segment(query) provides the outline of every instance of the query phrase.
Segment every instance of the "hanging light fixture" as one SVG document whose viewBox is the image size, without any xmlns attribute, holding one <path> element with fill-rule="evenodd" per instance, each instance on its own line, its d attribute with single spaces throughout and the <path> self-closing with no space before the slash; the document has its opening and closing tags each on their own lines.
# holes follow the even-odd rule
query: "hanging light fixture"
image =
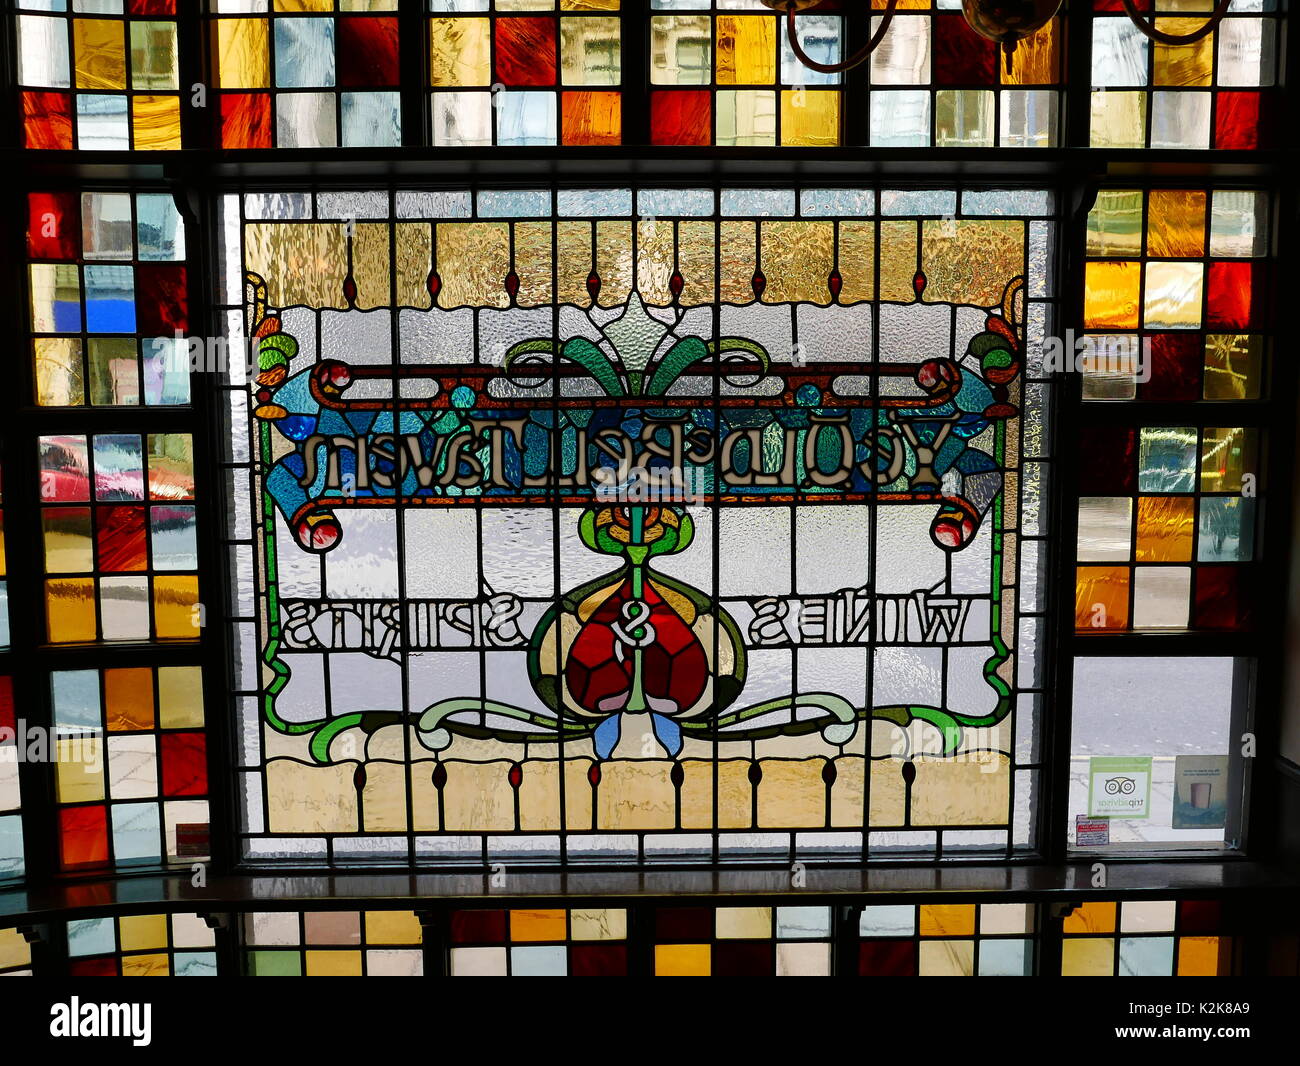
<svg viewBox="0 0 1300 1066">
<path fill-rule="evenodd" d="M 979 35 L 1000 45 L 1004 49 L 1008 70 L 1017 42 L 1031 35 L 1048 23 L 1058 12 L 1064 0 L 962 0 L 962 13 L 969 27 Z M 786 15 L 787 36 L 792 50 L 803 65 L 818 72 L 832 74 L 849 70 L 863 63 L 882 41 L 892 21 L 899 0 L 888 0 L 877 27 L 865 45 L 846 60 L 836 63 L 822 63 L 811 58 L 804 50 L 798 38 L 796 14 L 815 6 L 821 0 L 762 0 L 767 7 Z M 1134 0 L 1122 0 L 1125 13 L 1143 34 L 1162 45 L 1177 46 L 1195 43 L 1214 30 L 1227 12 L 1231 0 L 1218 0 L 1205 25 L 1187 34 L 1175 35 L 1156 29 L 1154 14 L 1149 24 L 1144 14 L 1138 10 Z"/>
</svg>

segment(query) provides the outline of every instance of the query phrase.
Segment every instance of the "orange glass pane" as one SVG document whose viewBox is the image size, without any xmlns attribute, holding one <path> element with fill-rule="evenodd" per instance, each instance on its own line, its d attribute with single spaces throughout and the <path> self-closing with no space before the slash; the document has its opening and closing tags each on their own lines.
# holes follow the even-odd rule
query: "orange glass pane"
<svg viewBox="0 0 1300 1066">
<path fill-rule="evenodd" d="M 1142 497 L 1138 499 L 1136 559 L 1143 562 L 1186 562 L 1191 560 L 1194 524 L 1194 500 L 1190 497 L 1161 496 L 1157 497 Z"/>
<path fill-rule="evenodd" d="M 1002 84 L 1015 85 L 1040 85 L 1055 84 L 1058 79 L 1058 50 L 1060 18 L 1056 17 L 1027 38 L 1017 41 L 1008 71 L 1004 53 L 1000 52 L 998 56 L 998 65 Z"/>
<path fill-rule="evenodd" d="M 1094 261 L 1086 264 L 1084 322 L 1086 328 L 1136 329 L 1139 324 L 1140 266 L 1137 262 L 1117 261 Z"/>
<path fill-rule="evenodd" d="M 610 91 L 571 91 L 562 93 L 562 143 L 566 145 L 616 145 L 621 143 L 621 106 L 619 93 Z"/>
<path fill-rule="evenodd" d="M 711 971 L 711 947 L 705 943 L 694 945 L 655 945 L 655 976 L 709 976 Z"/>
<path fill-rule="evenodd" d="M 1127 567 L 1103 566 L 1081 566 L 1077 568 L 1076 591 L 1076 628 L 1083 630 L 1113 630 L 1127 628 L 1129 623 L 1128 602 L 1130 572 Z"/>
<path fill-rule="evenodd" d="M 510 933 L 512 941 L 563 941 L 567 939 L 566 914 L 565 910 L 511 910 L 510 915 Z"/>
<path fill-rule="evenodd" d="M 965 936 L 974 935 L 975 929 L 976 909 L 975 905 L 923 905 L 919 907 L 918 929 L 921 936 Z"/>
<path fill-rule="evenodd" d="M 104 670 L 104 685 L 107 729 L 112 732 L 135 731 L 152 729 L 154 724 L 153 678 L 151 668 L 132 668 L 110 669 Z"/>
<path fill-rule="evenodd" d="M 1198 257 L 1204 254 L 1205 235 L 1206 195 L 1204 191 L 1171 189 L 1151 191 L 1148 202 L 1147 251 L 1149 255 L 1163 257 Z"/>
<path fill-rule="evenodd" d="M 48 639 L 53 643 L 65 643 L 95 640 L 97 636 L 94 595 L 94 581 L 90 578 L 49 579 L 46 583 L 46 599 Z"/>
<path fill-rule="evenodd" d="M 1063 932 L 1068 934 L 1087 933 L 1109 933 L 1115 931 L 1116 925 L 1117 904 L 1113 902 L 1088 902 L 1075 909 L 1063 922 Z"/>
<path fill-rule="evenodd" d="M 1231 939 L 1215 937 L 1183 937 L 1179 939 L 1177 976 L 1216 976 L 1228 974 L 1231 968 Z"/>
</svg>

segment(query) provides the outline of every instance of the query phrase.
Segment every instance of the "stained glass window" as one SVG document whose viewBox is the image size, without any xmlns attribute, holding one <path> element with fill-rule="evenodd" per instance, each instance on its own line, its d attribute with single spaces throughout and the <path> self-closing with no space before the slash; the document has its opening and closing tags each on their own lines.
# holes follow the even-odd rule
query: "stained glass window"
<svg viewBox="0 0 1300 1066">
<path fill-rule="evenodd" d="M 214 6 L 217 17 L 210 20 L 210 42 L 217 99 L 212 108 L 216 129 L 215 143 L 224 148 L 262 148 L 395 147 L 402 144 L 402 132 L 397 0 L 312 0 L 300 3 L 262 0 L 219 0 Z M 219 17 L 234 12 L 255 12 L 238 17 Z"/>
<path fill-rule="evenodd" d="M 816 72 L 799 62 L 786 37 L 785 19 L 755 0 L 710 4 L 708 0 L 653 0 L 650 22 L 650 139 L 654 144 L 752 146 L 825 146 L 841 144 L 841 76 Z M 800 43 L 815 60 L 832 65 L 841 59 L 843 20 L 837 13 L 799 15 L 796 20 Z"/>
<path fill-rule="evenodd" d="M 423 973 L 422 930 L 418 917 L 410 911 L 313 911 L 253 912 L 243 916 L 244 968 L 249 976 L 418 976 Z"/>
<path fill-rule="evenodd" d="M 456 146 L 617 145 L 622 141 L 621 52 L 619 0 L 558 0 L 539 0 L 430 0 L 428 84 L 432 87 L 432 144 Z"/>
<path fill-rule="evenodd" d="M 515 910 L 456 910 L 450 915 L 450 976 L 628 976 L 628 911 L 616 908 L 593 909 Z"/>
<path fill-rule="evenodd" d="M 879 849 L 1013 848 L 1030 844 L 1042 600 L 1039 575 L 1046 383 L 1025 379 L 1023 354 L 1048 317 L 1051 198 L 1046 192 L 749 189 L 325 193 L 231 199 L 243 254 L 225 268 L 234 346 L 251 337 L 257 380 L 230 393 L 237 495 L 229 528 L 241 592 L 236 625 L 244 830 L 250 858 L 457 860 L 493 853 L 647 858 L 714 853 L 862 852 L 864 830 Z M 305 253 L 322 264 L 311 276 L 287 268 Z"/>
<path fill-rule="evenodd" d="M 1225 924 L 1220 901 L 1203 899 L 1164 900 L 1089 901 L 1076 909 L 1064 920 L 1061 967 L 1062 976 L 1222 976 L 1241 971 L 1234 961 L 1234 937 L 1221 935 Z"/>
<path fill-rule="evenodd" d="M 189 374 L 193 363 L 183 336 L 189 331 L 186 254 L 182 221 L 170 193 L 89 192 L 59 191 L 28 194 L 28 238 L 31 340 L 37 403 L 47 406 L 175 405 L 189 403 Z"/>
<path fill-rule="evenodd" d="M 39 149 L 124 150 L 151 151 L 181 148 L 181 86 L 175 0 L 16 0 L 17 78 L 23 126 L 23 147 Z"/>
<path fill-rule="evenodd" d="M 70 976 L 216 976 L 218 959 L 214 950 L 214 933 L 199 914 L 147 914 L 70 920 L 66 928 Z"/>
<path fill-rule="evenodd" d="M 1095 13 L 1092 28 L 1092 93 L 1090 145 L 1103 148 L 1250 149 L 1270 146 L 1274 141 L 1273 115 L 1278 29 L 1274 0 L 1233 0 L 1219 26 L 1198 40 L 1176 45 L 1149 38 L 1125 15 L 1120 0 L 1094 0 Z M 1144 20 L 1157 31 L 1176 36 L 1189 36 L 1204 26 L 1215 6 L 1214 0 L 1182 0 L 1178 3 L 1156 4 Z"/>
<path fill-rule="evenodd" d="M 120 868 L 174 864 L 187 866 L 209 857 L 207 745 L 199 668 L 185 667 L 118 667 L 99 670 L 59 670 L 50 675 L 57 752 L 56 775 L 60 864 L 66 870 L 113 866 Z"/>
<path fill-rule="evenodd" d="M 939 1 L 902 2 L 868 65 L 870 88 L 869 129 L 866 137 L 856 132 L 852 141 L 878 147 L 984 147 L 1033 148 L 1055 146 L 1059 135 L 1058 91 L 1063 69 L 1063 32 L 1058 18 L 1018 43 L 1009 56 L 994 43 L 972 32 L 957 6 Z M 886 6 L 883 0 L 873 0 L 872 9 L 879 12 Z M 880 15 L 872 16 L 873 33 L 880 25 Z"/>
<path fill-rule="evenodd" d="M 22 807 L 19 774 L 19 744 L 27 738 L 19 738 L 19 725 L 15 712 L 12 678 L 0 675 L 0 880 L 22 877 L 25 870 L 21 811 Z"/>
</svg>

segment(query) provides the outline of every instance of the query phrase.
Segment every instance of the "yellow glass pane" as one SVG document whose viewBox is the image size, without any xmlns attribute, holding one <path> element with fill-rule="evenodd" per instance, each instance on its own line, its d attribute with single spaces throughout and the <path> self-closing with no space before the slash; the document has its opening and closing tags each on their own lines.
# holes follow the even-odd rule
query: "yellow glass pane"
<svg viewBox="0 0 1300 1066">
<path fill-rule="evenodd" d="M 1138 499 L 1136 559 L 1142 562 L 1186 562 L 1191 560 L 1194 524 L 1194 500 L 1190 497 L 1153 496 Z"/>
<path fill-rule="evenodd" d="M 696 945 L 655 945 L 655 976 L 709 976 L 711 972 L 711 947 L 705 943 Z"/>
<path fill-rule="evenodd" d="M 826 304 L 831 297 L 826 282 L 834 267 L 834 224 L 828 221 L 764 221 L 760 224 L 762 252 L 762 268 L 768 283 L 763 295 L 764 302 L 803 302 Z"/>
<path fill-rule="evenodd" d="M 436 242 L 439 272 L 442 283 L 437 302 L 440 307 L 447 309 L 462 306 L 509 306 L 509 299 L 502 282 L 511 269 L 509 229 L 505 223 L 441 223 L 436 225 Z"/>
<path fill-rule="evenodd" d="M 78 338 L 56 337 L 42 337 L 33 340 L 33 362 L 36 378 L 37 403 L 43 406 L 76 406 L 84 403 L 84 386 L 82 356 L 82 341 Z"/>
<path fill-rule="evenodd" d="M 430 86 L 485 86 L 490 84 L 491 26 L 489 18 L 450 18 L 430 19 Z"/>
<path fill-rule="evenodd" d="M 94 596 L 94 583 L 92 578 L 65 578 L 46 581 L 46 598 L 48 639 L 52 643 L 64 643 L 92 641 L 97 637 Z"/>
<path fill-rule="evenodd" d="M 1142 250 L 1143 203 L 1141 190 L 1103 189 L 1098 191 L 1096 200 L 1088 215 L 1087 242 L 1086 248 L 1088 256 L 1102 256 L 1123 257 L 1140 255 Z"/>
<path fill-rule="evenodd" d="M 918 975 L 923 977 L 934 976 L 972 976 L 974 972 L 974 940 L 933 940 L 920 943 L 918 955 Z"/>
<path fill-rule="evenodd" d="M 126 57 L 123 22 L 115 19 L 78 18 L 73 20 L 73 36 L 75 63 L 75 87 L 85 89 L 126 89 Z"/>
<path fill-rule="evenodd" d="M 150 954 L 127 955 L 122 957 L 121 961 L 122 977 L 170 976 L 169 959 L 165 953 L 148 953 Z"/>
<path fill-rule="evenodd" d="M 1231 938 L 1207 937 L 1180 937 L 1178 945 L 1177 976 L 1214 976 L 1225 975 L 1230 972 L 1231 947 Z"/>
<path fill-rule="evenodd" d="M 1194 329 L 1200 326 L 1202 318 L 1201 310 L 1203 289 L 1204 267 L 1200 262 L 1148 262 L 1146 266 L 1143 325 L 1153 329 Z"/>
<path fill-rule="evenodd" d="M 1206 335 L 1204 366 L 1204 399 L 1257 399 L 1260 395 L 1260 383 L 1263 343 L 1258 335 Z"/>
<path fill-rule="evenodd" d="M 510 934 L 512 941 L 526 942 L 547 941 L 563 941 L 567 939 L 566 926 L 566 914 L 563 909 L 556 910 L 511 910 L 510 915 Z"/>
<path fill-rule="evenodd" d="M 1128 628 L 1128 598 L 1130 575 L 1128 567 L 1082 566 L 1077 568 L 1076 587 L 1076 629 L 1112 630 Z"/>
<path fill-rule="evenodd" d="M 627 920 L 626 911 L 622 909 L 612 908 L 589 910 L 577 909 L 570 912 L 570 938 L 575 941 L 620 940 L 627 938 Z"/>
<path fill-rule="evenodd" d="M 197 639 L 199 635 L 199 612 L 195 610 L 198 600 L 197 576 L 192 575 L 157 576 L 153 580 L 153 595 L 156 636 L 160 639 Z"/>
<path fill-rule="evenodd" d="M 132 126 L 135 150 L 143 151 L 174 150 L 181 148 L 180 106 L 178 96 L 137 95 L 131 98 Z"/>
<path fill-rule="evenodd" d="M 1075 909 L 1063 922 L 1063 932 L 1068 934 L 1087 933 L 1110 933 L 1116 931 L 1117 905 L 1113 902 L 1088 902 Z"/>
<path fill-rule="evenodd" d="M 1257 436 L 1255 430 L 1236 427 L 1230 428 L 1208 427 L 1202 433 L 1200 468 L 1201 492 L 1241 492 L 1245 484 L 1245 475 L 1258 475 L 1257 448 Z"/>
<path fill-rule="evenodd" d="M 152 671 L 149 667 L 108 669 L 104 671 L 105 712 L 107 729 L 113 732 L 135 731 L 152 729 L 154 724 L 154 688 Z"/>
<path fill-rule="evenodd" d="M 422 942 L 422 930 L 419 919 L 414 912 L 402 911 L 365 911 L 365 935 L 368 944 L 418 944 Z"/>
<path fill-rule="evenodd" d="M 1059 62 L 1060 18 L 1056 17 L 1029 37 L 1017 42 L 1008 72 L 1004 54 L 999 50 L 997 62 L 1002 84 L 1011 85 L 1048 85 L 1057 83 Z"/>
<path fill-rule="evenodd" d="M 880 263 L 880 299 L 885 301 L 910 303 L 916 300 L 914 278 L 919 267 L 918 252 L 918 227 L 915 221 L 891 221 L 879 223 Z"/>
<path fill-rule="evenodd" d="M 796 89 L 781 91 L 781 144 L 788 146 L 834 146 L 840 144 L 840 93 L 836 90 L 817 90 Z"/>
<path fill-rule="evenodd" d="M 1153 67 L 1153 84 L 1157 86 L 1211 86 L 1211 81 L 1216 33 L 1212 32 L 1195 42 L 1178 45 L 1168 45 L 1152 41 Z M 1155 22 L 1155 29 L 1177 36 L 1187 35 L 1205 24 L 1201 18 L 1158 18 Z"/>
<path fill-rule="evenodd" d="M 269 86 L 268 22 L 265 18 L 216 19 L 216 83 L 219 88 L 264 88 Z"/>
<path fill-rule="evenodd" d="M 1092 261 L 1085 265 L 1085 289 L 1084 324 L 1086 328 L 1136 329 L 1139 325 L 1140 265 L 1135 262 L 1113 261 Z"/>
<path fill-rule="evenodd" d="M 274 0 L 273 10 L 278 13 L 325 12 L 331 11 L 333 7 L 333 0 Z"/>
<path fill-rule="evenodd" d="M 920 936 L 964 936 L 973 935 L 975 931 L 976 907 L 972 905 L 923 905 L 919 907 L 918 926 Z"/>
<path fill-rule="evenodd" d="M 31 961 L 30 948 L 23 934 L 13 927 L 0 930 L 0 968 L 6 969 L 28 965 Z"/>
<path fill-rule="evenodd" d="M 751 15 L 747 16 L 719 15 L 717 19 L 716 63 L 717 67 L 716 79 L 718 84 L 741 85 L 772 85 L 776 79 L 776 20 L 769 15 Z"/>
<path fill-rule="evenodd" d="M 1181 258 L 1198 257 L 1204 255 L 1206 203 L 1206 193 L 1198 190 L 1158 189 L 1150 192 L 1148 212 L 1147 253 L 1152 256 Z"/>
<path fill-rule="evenodd" d="M 104 764 L 102 739 L 98 736 L 80 734 L 57 741 L 56 796 L 59 803 L 76 803 L 98 801 L 104 799 Z"/>
<path fill-rule="evenodd" d="M 769 939 L 772 935 L 772 913 L 770 908 L 743 908 L 721 907 L 715 911 L 715 928 L 717 939 Z"/>
<path fill-rule="evenodd" d="M 74 507 L 70 508 L 46 508 L 42 510 L 42 520 L 46 571 L 50 573 L 86 573 L 94 570 L 90 508 Z"/>
<path fill-rule="evenodd" d="M 138 951 L 164 949 L 168 946 L 168 920 L 165 914 L 125 916 L 118 920 L 120 947 L 122 951 Z"/>
<path fill-rule="evenodd" d="M 1090 939 L 1073 939 L 1067 938 L 1062 941 L 1062 955 L 1061 972 L 1062 976 L 1113 976 L 1115 964 L 1114 959 L 1114 941 L 1108 938 Z"/>
<path fill-rule="evenodd" d="M 168 729 L 203 727 L 205 720 L 202 687 L 202 673 L 199 667 L 161 667 L 158 671 L 159 716 L 161 728 Z"/>
<path fill-rule="evenodd" d="M 842 287 L 839 299 L 841 303 L 848 304 L 875 299 L 875 225 L 871 222 L 843 221 L 839 225 L 839 265 L 842 281 Z"/>
<path fill-rule="evenodd" d="M 620 0 L 560 0 L 560 11 L 585 11 L 589 10 L 614 11 L 619 10 Z"/>
<path fill-rule="evenodd" d="M 575 17 L 560 19 L 562 85 L 619 85 L 621 77 L 620 50 L 619 46 L 620 22 L 616 17 Z"/>
<path fill-rule="evenodd" d="M 309 950 L 305 952 L 306 976 L 362 976 L 362 952 L 353 950 Z"/>
<path fill-rule="evenodd" d="M 1145 119 L 1148 94 L 1142 91 L 1093 91 L 1091 101 L 1090 142 L 1092 147 L 1117 148 L 1140 148 L 1145 146 Z"/>
</svg>

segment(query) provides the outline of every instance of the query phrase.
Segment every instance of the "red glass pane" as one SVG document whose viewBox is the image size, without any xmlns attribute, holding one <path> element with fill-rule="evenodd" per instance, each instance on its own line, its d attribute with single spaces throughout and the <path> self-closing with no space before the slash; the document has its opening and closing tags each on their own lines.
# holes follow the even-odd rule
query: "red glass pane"
<svg viewBox="0 0 1300 1066">
<path fill-rule="evenodd" d="M 1209 629 L 1247 629 L 1251 623 L 1251 604 L 1248 589 L 1249 568 L 1241 566 L 1198 566 L 1195 575 L 1195 599 L 1193 627 Z"/>
<path fill-rule="evenodd" d="M 12 732 L 16 731 L 16 723 L 12 685 L 12 678 L 3 675 L 0 679 L 0 729 L 6 729 Z"/>
<path fill-rule="evenodd" d="M 452 943 L 461 944 L 497 944 L 505 942 L 507 938 L 507 916 L 505 910 L 461 910 L 452 912 L 450 926 L 450 935 Z"/>
<path fill-rule="evenodd" d="M 171 337 L 176 330 L 187 331 L 186 269 L 182 265 L 170 263 L 144 263 L 136 265 L 135 286 L 137 321 L 137 331 L 147 337 Z"/>
<path fill-rule="evenodd" d="M 621 944 L 585 944 L 572 946 L 570 950 L 569 969 L 569 976 L 627 976 L 627 953 L 626 946 Z"/>
<path fill-rule="evenodd" d="M 1179 903 L 1178 914 L 1178 930 L 1182 935 L 1213 935 L 1222 931 L 1222 913 L 1221 904 L 1214 900 L 1184 900 Z"/>
<path fill-rule="evenodd" d="M 146 527 L 144 507 L 119 507 L 99 508 L 96 518 L 96 538 L 98 566 L 100 570 L 116 572 L 145 570 L 147 566 Z"/>
<path fill-rule="evenodd" d="M 1079 458 L 1080 496 L 1105 496 L 1129 494 L 1135 491 L 1136 479 L 1136 435 L 1134 429 L 1111 427 L 1088 427 L 1081 432 Z"/>
<path fill-rule="evenodd" d="M 337 85 L 342 86 L 397 86 L 399 81 L 398 46 L 398 20 L 393 18 L 340 17 L 337 21 Z"/>
<path fill-rule="evenodd" d="M 666 942 L 701 941 L 711 939 L 713 934 L 713 912 L 710 908 L 671 907 L 657 909 L 655 917 L 655 936 L 659 941 Z"/>
<path fill-rule="evenodd" d="M 507 86 L 547 86 L 556 84 L 556 25 L 554 17 L 509 17 L 496 20 L 494 37 L 496 80 Z"/>
<path fill-rule="evenodd" d="M 220 137 L 222 148 L 269 148 L 273 145 L 271 100 L 269 93 L 222 94 L 220 105 Z"/>
<path fill-rule="evenodd" d="M 106 809 L 100 805 L 62 808 L 59 812 L 61 865 L 66 869 L 105 864 L 108 860 L 108 841 Z"/>
<path fill-rule="evenodd" d="M 1247 329 L 1261 326 L 1263 290 L 1261 270 L 1257 264 L 1240 261 L 1221 261 L 1209 263 L 1208 279 L 1207 328 Z"/>
<path fill-rule="evenodd" d="M 711 99 L 708 90 L 664 90 L 651 93 L 651 143 L 657 145 L 686 145 L 709 146 L 712 142 Z"/>
<path fill-rule="evenodd" d="M 80 213 L 76 194 L 69 192 L 42 193 L 29 193 L 28 252 L 32 259 L 76 259 L 78 252 L 78 236 L 80 228 Z"/>
<path fill-rule="evenodd" d="M 1255 91 L 1223 91 L 1216 94 L 1216 109 L 1214 147 L 1221 149 L 1256 149 L 1269 141 L 1265 128 L 1266 122 L 1262 107 L 1262 93 Z"/>
<path fill-rule="evenodd" d="M 1138 399 L 1160 401 L 1195 401 L 1201 398 L 1200 376 L 1203 359 L 1203 339 L 1198 333 L 1158 334 L 1151 337 L 1151 357 L 1148 380 L 1138 386 Z"/>
<path fill-rule="evenodd" d="M 203 795 L 207 793 L 207 771 L 205 735 L 201 733 L 163 733 L 160 738 L 162 762 L 162 794 L 169 797 L 180 796 Z"/>
<path fill-rule="evenodd" d="M 1123 10 L 1122 0 L 1093 0 L 1093 8 L 1097 11 L 1113 11 L 1117 12 Z M 1141 0 L 1139 0 L 1139 10 L 1143 9 Z"/>
<path fill-rule="evenodd" d="M 916 947 L 912 940 L 874 940 L 861 942 L 859 946 L 859 976 L 917 976 Z"/>
<path fill-rule="evenodd" d="M 25 146 L 34 149 L 73 149 L 72 103 L 71 94 L 59 92 L 22 92 Z"/>
<path fill-rule="evenodd" d="M 773 976 L 775 972 L 774 949 L 772 943 L 763 941 L 751 942 L 718 942 L 713 947 L 711 976 Z"/>
<path fill-rule="evenodd" d="M 176 0 L 128 0 L 128 13 L 135 15 L 176 15 Z"/>
<path fill-rule="evenodd" d="M 935 85 L 990 86 L 997 84 L 997 63 L 998 47 L 994 42 L 973 33 L 962 14 L 939 14 L 934 16 L 934 51 L 932 60 Z"/>
<path fill-rule="evenodd" d="M 118 960 L 113 957 L 91 959 L 69 960 L 69 975 L 75 977 L 94 977 L 107 976 L 111 977 L 120 976 L 118 969 Z"/>
</svg>

